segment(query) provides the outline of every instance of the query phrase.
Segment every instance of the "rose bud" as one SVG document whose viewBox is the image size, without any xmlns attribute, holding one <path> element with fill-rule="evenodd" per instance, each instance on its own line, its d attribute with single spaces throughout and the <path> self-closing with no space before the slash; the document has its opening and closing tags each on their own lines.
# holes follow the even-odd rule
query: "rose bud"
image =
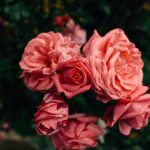
<svg viewBox="0 0 150 150">
<path fill-rule="evenodd" d="M 71 16 L 67 15 L 66 14 L 63 18 L 64 22 L 68 22 L 71 18 Z"/>
<path fill-rule="evenodd" d="M 104 134 L 103 131 L 103 129 L 97 125 L 96 124 L 96 123 L 98 119 L 97 117 L 89 116 L 88 116 L 84 114 L 75 114 L 71 116 L 67 122 L 67 125 L 59 132 L 51 136 L 51 139 L 56 149 L 60 150 L 65 149 L 70 150 L 68 149 L 77 150 L 83 150 L 89 147 L 94 147 L 96 146 L 98 142 L 97 141 L 99 136 Z"/>
<path fill-rule="evenodd" d="M 92 74 L 93 84 L 94 84 L 93 88 L 99 97 L 99 101 L 103 92 L 107 94 L 108 95 L 108 99 L 101 99 L 101 101 L 106 103 L 107 102 L 112 99 L 124 99 L 128 97 L 133 93 L 136 88 L 142 85 L 143 76 L 143 72 L 142 70 L 143 66 L 143 62 L 141 58 L 141 53 L 138 48 L 136 48 L 134 44 L 130 42 L 128 38 L 125 34 L 123 30 L 119 29 L 114 29 L 106 34 L 106 35 L 102 37 L 95 30 L 93 35 L 83 48 L 83 50 L 85 57 L 89 60 Z"/>
<path fill-rule="evenodd" d="M 148 89 L 147 87 L 143 86 L 142 86 L 137 89 L 137 91 L 132 95 L 132 99 L 134 100 L 128 99 L 122 100 L 118 100 L 117 103 L 107 108 L 103 118 L 106 122 L 108 126 L 113 127 L 116 122 L 120 123 L 119 124 L 119 128 L 120 132 L 124 135 L 129 135 L 131 131 L 132 128 L 137 130 L 142 128 L 146 126 L 148 124 L 148 120 L 150 116 L 150 94 L 144 94 Z"/>
<path fill-rule="evenodd" d="M 90 89 L 91 85 L 91 74 L 90 69 L 88 65 L 88 61 L 86 58 L 82 57 L 76 57 L 64 62 L 59 64 L 58 68 L 58 72 L 52 76 L 52 78 L 58 91 L 58 93 L 64 93 L 66 97 L 70 99 L 71 98 L 74 96 L 84 92 Z"/>
<path fill-rule="evenodd" d="M 45 136 L 51 135 L 59 131 L 62 127 L 66 126 L 66 122 L 68 118 L 68 107 L 64 100 L 62 98 L 58 97 L 55 96 L 55 97 L 50 94 L 46 94 L 44 97 L 43 101 L 39 107 L 38 106 L 38 111 L 35 113 L 34 118 L 35 126 L 38 134 L 43 135 L 47 135 Z"/>
<path fill-rule="evenodd" d="M 63 23 L 63 18 L 60 16 L 56 16 L 54 21 L 54 25 L 58 26 L 59 27 L 63 26 L 64 22 Z"/>
</svg>

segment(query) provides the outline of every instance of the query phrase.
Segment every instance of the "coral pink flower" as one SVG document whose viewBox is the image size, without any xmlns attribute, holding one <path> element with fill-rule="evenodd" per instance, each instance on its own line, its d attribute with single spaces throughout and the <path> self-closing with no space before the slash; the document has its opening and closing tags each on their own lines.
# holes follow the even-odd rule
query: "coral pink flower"
<svg viewBox="0 0 150 150">
<path fill-rule="evenodd" d="M 109 106 L 106 111 L 104 115 L 104 120 L 106 121 L 107 125 L 111 127 L 117 122 L 119 122 L 119 128 L 120 132 L 124 135 L 129 135 L 131 131 L 132 127 L 134 129 L 140 129 L 148 124 L 148 120 L 150 116 L 150 94 L 144 94 L 147 90 L 148 88 L 143 86 L 141 87 L 139 87 L 136 92 L 132 95 L 132 98 L 135 99 L 131 101 L 131 99 L 121 100 L 117 101 L 117 103 L 112 106 Z"/>
<path fill-rule="evenodd" d="M 66 150 L 71 150 L 69 149 L 76 150 L 83 150 L 88 147 L 95 147 L 97 144 L 97 140 L 99 136 L 103 134 L 103 129 L 94 123 L 99 119 L 97 117 L 89 116 L 88 116 L 84 114 L 74 114 L 76 115 L 72 115 L 68 121 L 66 127 L 65 127 L 59 132 L 58 133 L 51 136 L 52 141 L 55 146 L 56 149 L 61 150 L 65 149 Z"/>
<path fill-rule="evenodd" d="M 41 135 L 49 135 L 53 134 L 57 132 L 63 127 L 66 125 L 66 122 L 68 118 L 68 107 L 64 100 L 63 99 L 59 97 L 55 97 L 50 94 L 46 94 L 44 97 L 43 101 L 39 107 L 38 106 L 38 110 L 35 114 L 34 117 L 33 121 L 34 120 L 37 132 Z"/>
<path fill-rule="evenodd" d="M 29 87 L 33 90 L 43 91 L 47 90 L 51 88 L 53 84 L 53 82 L 50 77 L 56 70 L 57 69 L 57 65 L 61 62 L 67 61 L 69 59 L 80 54 L 80 47 L 68 37 L 64 37 L 59 33 L 47 32 L 49 33 L 42 33 L 40 34 L 35 38 L 28 42 L 21 60 L 19 64 L 20 64 L 20 66 L 24 71 L 22 76 L 25 80 L 26 85 Z M 44 87 L 44 83 L 45 85 L 47 87 Z"/>
<path fill-rule="evenodd" d="M 76 95 L 86 91 L 90 89 L 91 85 L 91 74 L 89 66 L 88 61 L 86 58 L 82 57 L 76 57 L 64 62 L 59 64 L 58 69 L 58 73 L 55 73 L 52 77 L 53 80 L 57 88 L 59 94 L 63 92 L 69 99 Z"/>
<path fill-rule="evenodd" d="M 102 96 L 103 92 L 107 94 L 109 98 L 101 101 L 106 102 L 110 99 L 123 99 L 130 96 L 133 91 L 139 86 L 142 85 L 143 74 L 142 70 L 143 64 L 140 51 L 137 49 L 133 43 L 131 43 L 125 34 L 121 29 L 114 29 L 106 34 L 104 37 L 101 37 L 95 30 L 93 35 L 90 39 L 86 44 L 83 49 L 84 54 L 89 60 L 92 71 L 93 81 L 94 86 L 96 93 Z"/>
<path fill-rule="evenodd" d="M 74 24 L 76 23 L 71 19 L 69 19 L 67 23 L 65 28 L 64 28 L 62 32 L 63 34 L 63 35 L 71 37 L 71 39 L 78 43 L 79 45 L 83 45 L 86 41 L 86 39 L 87 35 L 85 30 L 81 29 L 81 28 L 78 24 Z"/>
</svg>

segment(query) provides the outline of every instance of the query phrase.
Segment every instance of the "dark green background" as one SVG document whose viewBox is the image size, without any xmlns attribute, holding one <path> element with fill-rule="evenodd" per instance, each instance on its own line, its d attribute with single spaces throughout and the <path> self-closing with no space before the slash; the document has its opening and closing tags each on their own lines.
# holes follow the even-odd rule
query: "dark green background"
<svg viewBox="0 0 150 150">
<path fill-rule="evenodd" d="M 22 81 L 19 77 L 21 71 L 18 65 L 25 46 L 28 41 L 39 33 L 46 32 L 51 30 L 56 31 L 60 30 L 53 23 L 55 16 L 68 14 L 74 18 L 76 22 L 88 31 L 88 37 L 91 36 L 93 29 L 97 29 L 101 35 L 114 28 L 123 28 L 131 41 L 135 43 L 142 53 L 142 57 L 145 63 L 144 70 L 144 82 L 146 85 L 150 85 L 150 1 L 138 0 L 0 0 L 0 123 L 7 121 L 9 122 L 12 128 L 16 130 L 18 134 L 29 137 L 36 136 L 36 134 L 31 120 L 36 108 L 35 108 L 42 99 L 42 94 L 32 92 L 27 89 Z M 117 126 L 109 130 L 109 134 L 106 135 L 105 141 L 106 142 L 96 149 L 111 150 L 150 150 L 150 125 L 139 132 L 133 131 L 130 137 L 123 137 L 118 131 Z M 99 104 L 96 102 L 90 102 L 93 98 L 89 92 L 84 96 L 90 95 L 85 99 L 89 99 L 90 106 L 80 95 L 75 102 L 79 106 L 79 110 L 85 112 L 89 110 L 92 110 L 94 114 L 103 113 L 103 105 Z M 48 150 L 45 148 L 50 147 L 48 139 L 36 137 L 40 139 L 40 143 L 35 140 L 30 142 L 39 145 L 39 150 Z M 52 150 L 54 148 L 48 148 Z"/>
</svg>

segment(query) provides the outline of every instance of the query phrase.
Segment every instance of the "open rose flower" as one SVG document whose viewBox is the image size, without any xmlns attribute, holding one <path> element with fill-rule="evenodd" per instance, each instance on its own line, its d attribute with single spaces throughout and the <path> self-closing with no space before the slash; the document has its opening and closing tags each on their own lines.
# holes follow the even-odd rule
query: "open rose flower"
<svg viewBox="0 0 150 150">
<path fill-rule="evenodd" d="M 35 125 L 37 132 L 41 135 L 50 135 L 55 133 L 59 131 L 62 127 L 66 126 L 66 124 L 68 117 L 68 107 L 64 100 L 62 98 L 58 97 L 54 97 L 50 94 L 46 94 L 44 97 L 43 101 L 39 107 L 38 106 L 38 111 L 35 113 L 34 118 Z"/>
<path fill-rule="evenodd" d="M 129 135 L 131 131 L 132 127 L 134 129 L 140 129 L 144 127 L 148 124 L 148 120 L 150 116 L 150 94 L 144 94 L 148 88 L 143 86 L 139 88 L 138 89 L 132 96 L 133 96 L 134 100 L 131 101 L 130 99 L 121 100 L 117 101 L 117 103 L 112 106 L 109 106 L 106 111 L 104 115 L 104 120 L 106 121 L 107 125 L 111 127 L 117 122 L 119 123 L 119 128 L 120 132 L 124 135 Z"/>
<path fill-rule="evenodd" d="M 62 33 L 63 35 L 71 37 L 71 39 L 78 43 L 78 44 L 82 46 L 86 41 L 86 39 L 87 35 L 85 30 L 81 29 L 80 25 L 77 24 L 73 21 L 75 20 L 69 19 L 67 23 L 65 28 L 63 29 Z"/>
<path fill-rule="evenodd" d="M 95 147 L 97 144 L 98 137 L 103 134 L 103 129 L 99 126 L 94 123 L 97 122 L 98 118 L 97 117 L 89 116 L 88 116 L 84 114 L 75 114 L 71 116 L 67 123 L 66 127 L 65 127 L 59 132 L 58 133 L 51 136 L 52 141 L 56 149 L 61 150 L 65 149 L 66 150 L 71 150 L 69 149 L 76 150 L 83 150 L 88 147 Z"/>
<path fill-rule="evenodd" d="M 30 89 L 40 91 L 46 91 L 44 90 L 49 89 L 53 86 L 53 82 L 50 77 L 56 70 L 57 69 L 57 65 L 61 62 L 67 61 L 69 59 L 80 54 L 80 47 L 73 41 L 68 37 L 64 37 L 59 33 L 49 32 L 47 33 L 42 33 L 40 34 L 35 38 L 28 42 L 21 60 L 19 64 L 22 69 L 23 69 L 23 73 L 22 77 L 26 80 L 25 82 Z M 46 85 L 45 83 L 46 89 L 44 86 L 44 83 L 42 83 L 46 78 Z M 35 81 L 35 77 L 36 75 L 36 79 Z"/>
<path fill-rule="evenodd" d="M 92 71 L 93 80 L 94 88 L 97 93 L 98 94 L 102 95 L 103 92 L 107 94 L 110 98 L 104 100 L 103 102 L 107 102 L 110 99 L 123 99 L 130 96 L 133 91 L 139 86 L 142 85 L 143 74 L 142 70 L 143 64 L 140 51 L 137 49 L 133 43 L 131 43 L 125 34 L 121 29 L 114 29 L 106 34 L 103 38 L 95 31 L 93 35 L 90 39 L 86 44 L 83 49 L 84 54 L 89 60 Z"/>
<path fill-rule="evenodd" d="M 53 75 L 52 78 L 55 84 L 58 91 L 58 93 L 63 93 L 67 96 L 66 97 L 70 99 L 71 98 L 76 95 L 84 92 L 90 89 L 91 85 L 91 74 L 89 66 L 88 61 L 86 58 L 82 57 L 76 57 L 64 62 L 59 64 L 58 68 L 58 72 Z"/>
</svg>

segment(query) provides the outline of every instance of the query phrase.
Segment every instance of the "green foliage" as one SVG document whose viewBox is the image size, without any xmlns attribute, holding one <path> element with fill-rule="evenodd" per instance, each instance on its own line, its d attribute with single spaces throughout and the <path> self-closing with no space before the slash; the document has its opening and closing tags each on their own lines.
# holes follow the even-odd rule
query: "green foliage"
<svg viewBox="0 0 150 150">
<path fill-rule="evenodd" d="M 68 14 L 74 18 L 79 24 L 88 31 L 88 38 L 96 28 L 102 35 L 113 28 L 123 28 L 132 42 L 133 41 L 141 51 L 145 63 L 144 72 L 144 81 L 146 85 L 150 85 L 150 43 L 149 45 L 150 37 L 150 18 L 149 20 L 150 12 L 150 2 L 142 0 L 69 0 L 34 0 L 30 1 L 26 0 L 0 0 L 0 122 L 6 121 L 10 122 L 11 126 L 20 134 L 29 136 L 36 135 L 32 123 L 32 117 L 36 109 L 36 105 L 38 105 L 42 98 L 41 94 L 30 92 L 19 77 L 21 73 L 18 63 L 21 58 L 25 46 L 28 41 L 39 33 L 51 30 L 56 31 L 60 31 L 53 23 L 55 16 Z M 150 146 L 150 126 L 138 132 L 133 132 L 130 137 L 123 137 L 119 132 L 117 127 L 111 129 L 106 137 L 105 142 L 100 149 L 98 146 L 95 150 L 105 149 L 106 150 L 148 150 Z M 76 106 L 80 106 L 71 109 L 81 112 L 89 112 L 91 111 L 96 115 L 102 116 L 105 106 L 96 101 L 93 101 L 94 97 L 92 93 L 85 93 L 86 100 L 81 96 L 75 97 L 73 101 L 68 103 L 74 103 L 73 107 Z"/>
</svg>

